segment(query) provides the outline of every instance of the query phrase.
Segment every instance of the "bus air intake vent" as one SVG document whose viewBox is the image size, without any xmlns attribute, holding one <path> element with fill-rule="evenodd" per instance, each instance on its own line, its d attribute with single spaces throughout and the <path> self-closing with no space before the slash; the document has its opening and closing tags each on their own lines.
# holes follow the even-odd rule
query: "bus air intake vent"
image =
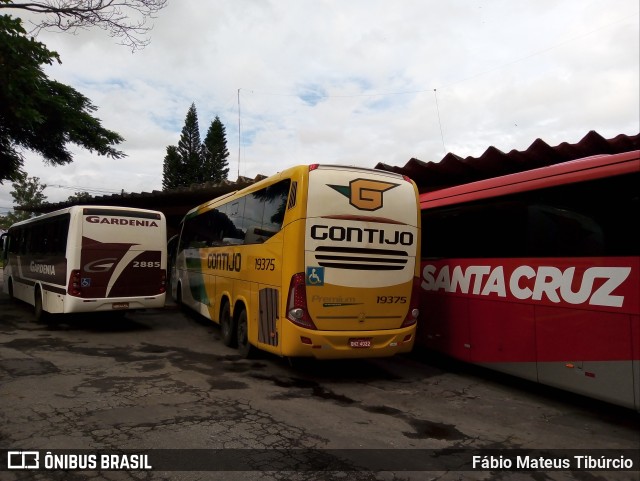
<svg viewBox="0 0 640 481">
<path fill-rule="evenodd" d="M 287 206 L 287 210 L 291 209 L 292 208 L 296 205 L 297 191 L 297 183 L 298 182 L 294 181 L 291 186 L 289 197 L 289 201 Z"/>
<path fill-rule="evenodd" d="M 315 251 L 315 257 L 319 266 L 340 269 L 375 271 L 381 271 L 402 270 L 408 263 L 409 257 L 407 252 L 398 250 L 324 246 L 318 246 Z"/>
</svg>

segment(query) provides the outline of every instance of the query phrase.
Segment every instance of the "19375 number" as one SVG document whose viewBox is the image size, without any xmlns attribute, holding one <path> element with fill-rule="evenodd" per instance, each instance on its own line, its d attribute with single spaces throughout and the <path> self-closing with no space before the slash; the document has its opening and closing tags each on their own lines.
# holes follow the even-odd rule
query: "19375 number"
<svg viewBox="0 0 640 481">
<path fill-rule="evenodd" d="M 275 269 L 275 259 L 273 258 L 256 258 L 255 261 L 255 270 L 268 271 L 274 271 Z"/>
<path fill-rule="evenodd" d="M 392 304 L 399 303 L 403 304 L 407 302 L 407 297 L 405 296 L 377 296 L 377 301 L 375 301 L 379 304 Z"/>
</svg>

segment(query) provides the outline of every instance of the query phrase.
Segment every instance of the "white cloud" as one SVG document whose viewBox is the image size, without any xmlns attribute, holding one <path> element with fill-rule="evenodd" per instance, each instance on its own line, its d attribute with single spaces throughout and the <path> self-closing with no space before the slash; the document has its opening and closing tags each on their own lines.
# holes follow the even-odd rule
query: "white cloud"
<svg viewBox="0 0 640 481">
<path fill-rule="evenodd" d="M 133 192 L 161 189 L 162 163 L 168 145 L 177 144 L 189 105 L 195 101 L 202 135 L 217 114 L 227 131 L 231 180 L 238 175 L 238 88 L 240 92 L 242 138 L 240 175 L 272 174 L 294 164 L 321 162 L 350 164 L 372 167 L 379 162 L 402 166 L 412 157 L 437 161 L 448 151 L 464 156 L 479 156 L 491 145 L 504 151 L 525 149 L 538 137 L 553 145 L 577 142 L 592 129 L 609 138 L 619 134 L 636 135 L 640 129 L 639 5 L 633 0 L 524 0 L 520 1 L 354 0 L 220 0 L 216 2 L 171 1 L 154 22 L 150 46 L 134 54 L 97 29 L 73 35 L 45 33 L 38 39 L 60 54 L 63 63 L 46 68 L 49 75 L 78 89 L 98 107 L 96 114 L 105 127 L 119 132 L 127 141 L 120 146 L 129 156 L 124 160 L 110 160 L 75 148 L 75 161 L 66 167 L 46 167 L 37 156 L 27 153 L 26 170 L 48 184 Z M 45 192 L 50 201 L 66 200 L 73 190 L 48 188 Z M 0 186 L 0 206 L 11 206 L 10 183 Z"/>
</svg>

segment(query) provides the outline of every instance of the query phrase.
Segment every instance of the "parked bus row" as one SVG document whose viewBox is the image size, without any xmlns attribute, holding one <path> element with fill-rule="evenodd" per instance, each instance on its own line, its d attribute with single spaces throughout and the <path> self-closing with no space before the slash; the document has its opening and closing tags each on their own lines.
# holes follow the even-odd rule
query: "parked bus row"
<svg viewBox="0 0 640 481">
<path fill-rule="evenodd" d="M 248 357 L 255 348 L 286 357 L 342 358 L 387 356 L 409 352 L 416 344 L 462 360 L 535 381 L 640 410 L 640 239 L 633 220 L 638 218 L 639 150 L 622 154 L 597 156 L 421 194 L 410 179 L 390 172 L 341 166 L 315 165 L 293 167 L 246 188 L 195 207 L 186 214 L 169 253 L 171 295 L 177 302 L 220 325 L 223 342 Z M 164 305 L 167 262 L 165 220 L 161 212 L 95 206 L 75 207 L 13 225 L 5 242 L 5 292 L 34 305 L 37 314 L 156 307 Z"/>
<path fill-rule="evenodd" d="M 210 201 L 189 211 L 182 222 L 176 251 L 171 250 L 172 293 L 177 302 L 220 324 L 223 341 L 246 357 L 256 348 L 282 356 L 327 358 L 378 357 L 408 352 L 413 348 L 418 313 L 420 218 L 416 186 L 410 179 L 393 173 L 349 167 L 312 165 L 291 168 L 238 192 Z M 136 209 L 76 206 L 15 224 L 5 236 L 5 292 L 34 306 L 38 318 L 50 314 L 159 307 L 164 306 L 167 260 L 165 217 L 161 213 Z"/>
</svg>

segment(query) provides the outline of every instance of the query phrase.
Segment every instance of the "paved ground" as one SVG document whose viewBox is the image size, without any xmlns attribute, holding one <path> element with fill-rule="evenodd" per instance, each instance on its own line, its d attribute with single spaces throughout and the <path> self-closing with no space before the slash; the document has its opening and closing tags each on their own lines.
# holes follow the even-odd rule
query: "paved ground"
<svg viewBox="0 0 640 481">
<path fill-rule="evenodd" d="M 198 480 L 215 479 L 338 479 L 343 480 L 466 479 L 603 480 L 639 480 L 639 472 L 559 471 L 460 471 L 450 466 L 439 470 L 378 472 L 359 469 L 353 463 L 388 463 L 385 453 L 410 460 L 444 448 L 456 449 L 462 463 L 467 461 L 472 448 L 493 449 L 507 457 L 514 449 L 537 450 L 576 449 L 587 454 L 596 449 L 611 449 L 614 456 L 640 449 L 640 416 L 634 412 L 460 364 L 444 362 L 418 353 L 386 360 L 289 364 L 286 360 L 268 356 L 246 361 L 221 344 L 219 329 L 207 321 L 173 308 L 130 314 L 123 318 L 108 316 L 72 316 L 49 323 L 36 323 L 30 306 L 12 301 L 0 294 L 0 448 L 7 450 L 100 450 L 196 449 L 209 451 L 179 452 L 179 456 L 194 456 L 193 469 L 198 466 L 196 458 L 207 453 L 235 453 L 250 469 L 241 471 L 199 471 L 132 470 L 124 471 L 0 471 L 0 480 L 28 479 L 57 480 L 105 479 L 110 480 L 162 479 Z M 336 469 L 331 471 L 277 471 L 278 466 L 291 469 L 294 456 Z M 363 449 L 369 460 L 352 461 L 349 449 Z"/>
</svg>

